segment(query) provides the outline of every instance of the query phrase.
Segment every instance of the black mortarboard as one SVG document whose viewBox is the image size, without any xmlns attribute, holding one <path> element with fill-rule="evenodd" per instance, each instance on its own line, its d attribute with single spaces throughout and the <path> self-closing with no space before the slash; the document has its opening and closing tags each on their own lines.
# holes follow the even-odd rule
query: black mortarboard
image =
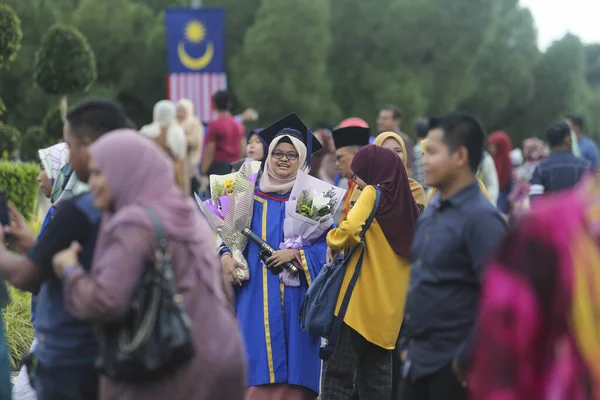
<svg viewBox="0 0 600 400">
<path fill-rule="evenodd" d="M 336 149 L 338 149 L 349 146 L 357 146 L 361 147 L 369 144 L 370 134 L 370 129 L 365 127 L 351 126 L 335 129 L 332 133 L 332 135 Z"/>
<path fill-rule="evenodd" d="M 307 158 L 306 163 L 310 166 L 311 155 L 321 150 L 323 146 L 315 136 L 308 126 L 304 124 L 302 120 L 295 113 L 291 113 L 263 129 L 259 134 L 268 145 L 278 136 L 283 135 L 283 134 L 292 136 L 302 141 L 307 146 Z"/>
</svg>

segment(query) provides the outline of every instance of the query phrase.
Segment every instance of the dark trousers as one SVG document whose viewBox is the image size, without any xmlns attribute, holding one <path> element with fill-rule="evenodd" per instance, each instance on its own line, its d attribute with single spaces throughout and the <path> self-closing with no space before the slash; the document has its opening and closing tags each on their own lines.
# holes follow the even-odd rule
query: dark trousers
<svg viewBox="0 0 600 400">
<path fill-rule="evenodd" d="M 402 371 L 403 363 L 401 359 L 401 353 L 399 344 L 400 340 L 398 339 L 395 350 L 393 351 L 392 358 L 392 393 L 391 400 L 401 400 L 401 391 L 403 379 L 402 376 Z"/>
<path fill-rule="evenodd" d="M 404 379 L 401 395 L 401 400 L 467 400 L 467 395 L 466 390 L 458 380 L 452 369 L 451 363 L 434 374 L 417 379 L 413 381 L 409 379 Z"/>
<path fill-rule="evenodd" d="M 98 374 L 93 365 L 66 366 L 44 366 L 39 364 L 35 371 L 34 384 L 38 400 L 95 400 L 98 396 Z"/>
<path fill-rule="evenodd" d="M 369 342 L 347 325 L 343 325 L 333 353 L 329 359 L 324 362 L 322 377 L 320 399 L 325 400 L 347 400 L 352 398 L 355 385 L 358 396 L 361 400 L 376 400 L 389 399 L 391 395 L 392 379 L 392 369 L 391 350 L 384 349 Z"/>
</svg>

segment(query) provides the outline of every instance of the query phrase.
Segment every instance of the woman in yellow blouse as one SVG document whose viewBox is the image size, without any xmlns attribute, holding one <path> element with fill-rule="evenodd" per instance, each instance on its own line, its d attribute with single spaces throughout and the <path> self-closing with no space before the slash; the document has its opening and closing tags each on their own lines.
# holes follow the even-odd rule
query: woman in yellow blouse
<svg viewBox="0 0 600 400">
<path fill-rule="evenodd" d="M 351 398 L 355 382 L 359 398 L 390 399 L 392 384 L 392 352 L 395 347 L 403 318 L 405 301 L 408 287 L 410 267 L 409 254 L 419 210 L 411 193 L 406 171 L 399 157 L 392 150 L 369 144 L 358 151 L 351 164 L 352 178 L 364 191 L 339 228 L 330 231 L 327 237 L 329 261 L 345 248 L 355 246 L 360 242 L 360 234 L 375 205 L 376 185 L 380 190 L 380 202 L 371 225 L 364 234 L 365 252 L 359 277 L 354 288 L 332 356 L 324 363 L 320 396 L 325 400 L 333 398 Z M 356 251 L 349 261 L 338 300 L 337 311 L 356 267 L 360 251 Z"/>
<path fill-rule="evenodd" d="M 375 138 L 374 143 L 375 145 L 390 149 L 398 155 L 402 161 L 404 168 L 407 168 L 408 155 L 405 143 L 401 136 L 393 132 L 389 131 L 380 134 Z M 421 211 L 426 207 L 426 199 L 424 189 L 416 180 L 410 178 L 408 179 L 411 192 L 418 206 Z"/>
<path fill-rule="evenodd" d="M 488 194 L 485 186 L 483 182 L 478 178 L 477 178 L 482 194 L 487 198 L 488 198 Z M 421 141 L 422 151 L 423 149 L 423 154 L 426 154 L 426 144 L 428 139 L 425 139 Z M 427 202 L 429 202 L 438 189 L 434 188 L 433 189 L 429 194 L 427 200 Z"/>
</svg>

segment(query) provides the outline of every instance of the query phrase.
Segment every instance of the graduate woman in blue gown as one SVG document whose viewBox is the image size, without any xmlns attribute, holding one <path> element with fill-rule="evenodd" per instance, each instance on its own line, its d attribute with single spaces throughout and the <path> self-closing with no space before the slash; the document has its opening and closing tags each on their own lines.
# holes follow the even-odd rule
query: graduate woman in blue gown
<svg viewBox="0 0 600 400">
<path fill-rule="evenodd" d="M 240 284 L 234 269 L 243 267 L 233 260 L 227 248 L 220 247 L 221 261 L 225 274 L 236 287 L 235 305 L 240 328 L 245 341 L 248 363 L 248 388 L 245 400 L 278 399 L 316 399 L 319 391 L 321 362 L 318 356 L 320 338 L 308 334 L 300 329 L 299 312 L 304 295 L 325 262 L 326 244 L 324 235 L 319 240 L 300 249 L 289 249 L 279 250 L 263 265 L 258 255 L 261 250 L 255 243 L 248 243 L 245 254 L 249 265 L 250 279 Z M 262 171 L 255 190 L 255 198 L 251 230 L 274 248 L 279 249 L 284 237 L 283 226 L 285 215 L 285 204 L 293 187 L 298 169 L 308 171 L 310 164 L 310 154 L 321 149 L 321 145 L 309 130 L 295 114 L 291 114 L 261 131 L 260 135 L 269 145 Z M 285 272 L 276 275 L 270 268 L 279 266 L 286 262 L 291 262 L 299 269 L 297 273 Z"/>
</svg>

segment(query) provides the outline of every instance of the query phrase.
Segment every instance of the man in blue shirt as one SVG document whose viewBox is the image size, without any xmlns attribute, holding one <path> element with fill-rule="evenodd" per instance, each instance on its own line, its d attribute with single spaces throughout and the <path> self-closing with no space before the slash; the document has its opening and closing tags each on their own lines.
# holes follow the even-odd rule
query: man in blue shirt
<svg viewBox="0 0 600 400">
<path fill-rule="evenodd" d="M 567 115 L 564 120 L 575 133 L 577 137 L 579 147 L 582 157 L 590 163 L 593 171 L 597 171 L 599 163 L 599 150 L 596 142 L 583 134 L 585 122 L 584 118 L 582 116 L 574 115 Z"/>
<path fill-rule="evenodd" d="M 79 256 L 80 264 L 88 270 L 91 266 L 94 248 L 102 214 L 93 205 L 91 193 L 85 193 L 60 202 L 53 218 L 36 241 L 22 217 L 13 209 L 13 216 L 17 219 L 9 229 L 11 244 L 20 254 L 9 252 L 4 245 L 5 233 L 0 227 L 0 271 L 10 283 L 23 290 L 32 290 L 40 289 L 36 307 L 35 328 L 38 344 L 33 352 L 38 362 L 35 372 L 34 383 L 38 400 L 93 400 L 97 398 L 98 377 L 93 364 L 97 355 L 97 344 L 91 325 L 77 320 L 67 313 L 64 307 L 63 284 L 54 274 L 52 262 L 54 256 L 71 245 L 74 240 L 82 243 L 83 249 Z M 89 173 L 87 148 L 98 138 L 108 132 L 129 127 L 130 123 L 121 107 L 113 102 L 104 100 L 89 100 L 76 105 L 68 112 L 64 135 L 70 150 L 70 164 L 80 180 L 87 181 Z"/>
<path fill-rule="evenodd" d="M 550 155 L 536 166 L 530 181 L 530 196 L 533 201 L 534 196 L 565 190 L 574 187 L 580 180 L 586 171 L 589 171 L 591 167 L 589 162 L 581 158 L 576 157 L 572 152 L 571 134 L 571 128 L 564 122 L 553 124 L 546 132 L 546 137 L 551 147 L 551 151 Z"/>
<path fill-rule="evenodd" d="M 425 184 L 437 188 L 437 192 L 418 221 L 411 252 L 411 274 L 400 344 L 404 361 L 402 369 L 405 382 L 401 399 L 410 400 L 466 400 L 465 377 L 468 369 L 481 281 L 486 260 L 492 249 L 499 243 L 506 233 L 506 221 L 481 192 L 476 177 L 476 172 L 482 159 L 486 137 L 483 127 L 477 119 L 467 114 L 456 112 L 431 119 L 426 151 L 423 160 Z"/>
</svg>

